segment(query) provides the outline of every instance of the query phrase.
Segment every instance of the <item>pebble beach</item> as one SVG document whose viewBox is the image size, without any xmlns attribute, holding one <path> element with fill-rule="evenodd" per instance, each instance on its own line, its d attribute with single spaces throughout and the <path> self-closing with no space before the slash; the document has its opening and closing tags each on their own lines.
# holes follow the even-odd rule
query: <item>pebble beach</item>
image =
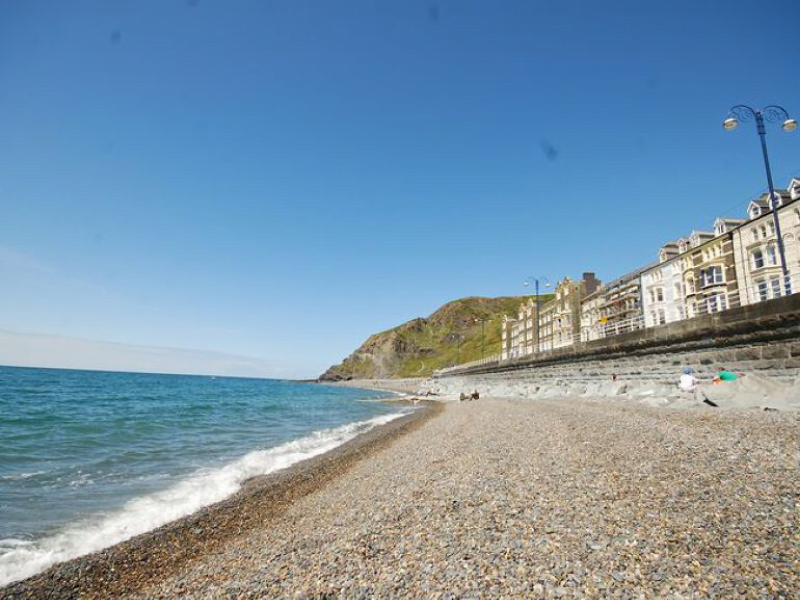
<svg viewBox="0 0 800 600">
<path fill-rule="evenodd" d="M 797 598 L 800 587 L 800 416 L 795 412 L 687 410 L 677 411 L 592 399 L 534 400 L 483 398 L 477 401 L 440 404 L 363 437 L 287 473 L 254 482 L 235 498 L 175 524 L 90 557 L 60 565 L 36 577 L 0 590 L 0 598 L 501 598 Z"/>
</svg>

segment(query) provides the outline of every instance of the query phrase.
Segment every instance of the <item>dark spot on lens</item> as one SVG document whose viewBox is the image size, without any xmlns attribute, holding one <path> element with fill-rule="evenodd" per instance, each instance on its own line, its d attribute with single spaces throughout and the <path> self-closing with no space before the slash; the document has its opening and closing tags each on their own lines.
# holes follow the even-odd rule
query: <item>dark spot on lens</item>
<svg viewBox="0 0 800 600">
<path fill-rule="evenodd" d="M 542 140 L 540 143 L 543 152 L 548 160 L 553 161 L 557 159 L 559 153 L 558 149 L 553 146 L 548 140 Z"/>
</svg>

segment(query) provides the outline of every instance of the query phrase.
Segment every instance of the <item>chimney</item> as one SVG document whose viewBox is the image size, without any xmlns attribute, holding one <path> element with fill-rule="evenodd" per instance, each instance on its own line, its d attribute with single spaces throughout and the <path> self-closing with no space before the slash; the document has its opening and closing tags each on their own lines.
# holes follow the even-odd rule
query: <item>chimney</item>
<svg viewBox="0 0 800 600">
<path fill-rule="evenodd" d="M 584 285 L 584 292 L 587 296 L 593 293 L 601 286 L 601 281 L 596 278 L 594 272 L 584 272 L 582 276 L 582 280 Z"/>
</svg>

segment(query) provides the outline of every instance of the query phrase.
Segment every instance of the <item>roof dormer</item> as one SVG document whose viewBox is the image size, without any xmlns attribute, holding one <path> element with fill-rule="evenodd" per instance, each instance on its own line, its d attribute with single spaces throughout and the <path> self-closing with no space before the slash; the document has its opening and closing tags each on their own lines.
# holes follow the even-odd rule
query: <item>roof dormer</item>
<svg viewBox="0 0 800 600">
<path fill-rule="evenodd" d="M 800 177 L 794 177 L 787 187 L 789 192 L 790 198 L 791 200 L 795 200 L 800 199 Z"/>
<path fill-rule="evenodd" d="M 714 234 L 710 232 L 700 231 L 695 230 L 691 234 L 689 239 L 689 243 L 692 248 L 696 247 L 714 238 Z"/>
<path fill-rule="evenodd" d="M 690 247 L 689 240 L 685 238 L 681 238 L 677 240 L 678 249 L 681 254 L 688 251 L 689 247 Z"/>
<path fill-rule="evenodd" d="M 751 201 L 747 208 L 749 220 L 753 220 L 769 212 L 769 205 L 768 201 L 765 195 L 764 197 Z"/>
<path fill-rule="evenodd" d="M 679 251 L 677 242 L 669 242 L 663 246 L 659 251 L 658 257 L 659 263 L 665 262 L 678 255 Z"/>
<path fill-rule="evenodd" d="M 745 221 L 741 219 L 732 219 L 719 217 L 715 220 L 714 225 L 714 235 L 719 236 L 729 232 L 740 225 Z"/>
</svg>

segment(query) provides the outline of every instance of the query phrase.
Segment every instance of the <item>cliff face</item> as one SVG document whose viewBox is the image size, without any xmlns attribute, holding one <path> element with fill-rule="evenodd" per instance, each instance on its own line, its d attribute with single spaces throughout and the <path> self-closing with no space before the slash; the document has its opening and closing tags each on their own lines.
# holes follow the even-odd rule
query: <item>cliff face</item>
<svg viewBox="0 0 800 600">
<path fill-rule="evenodd" d="M 477 359 L 499 353 L 501 340 L 501 324 L 503 315 L 516 316 L 519 305 L 527 297 L 503 297 L 499 298 L 469 298 L 453 301 L 443 306 L 427 318 L 417 318 L 392 329 L 370 336 L 366 342 L 341 363 L 330 368 L 319 378 L 324 381 L 333 381 L 357 378 L 381 378 L 426 377 L 436 369 Z M 549 297 L 541 296 L 543 302 Z"/>
</svg>

